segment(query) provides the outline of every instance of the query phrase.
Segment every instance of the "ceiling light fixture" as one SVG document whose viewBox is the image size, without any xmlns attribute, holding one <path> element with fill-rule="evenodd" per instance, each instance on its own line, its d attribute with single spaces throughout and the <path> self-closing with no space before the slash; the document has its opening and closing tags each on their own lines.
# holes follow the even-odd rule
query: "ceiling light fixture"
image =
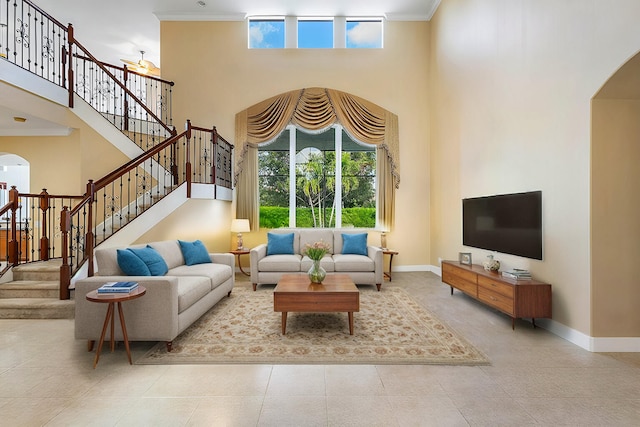
<svg viewBox="0 0 640 427">
<path fill-rule="evenodd" d="M 15 116 L 13 118 L 14 121 L 19 122 L 21 123 L 26 122 L 27 119 L 23 117 Z"/>
<path fill-rule="evenodd" d="M 140 51 L 141 56 L 140 60 L 136 62 L 124 59 L 120 60 L 129 66 L 130 66 L 131 70 L 143 74 L 148 74 L 154 76 L 160 76 L 160 69 L 154 64 L 150 61 L 144 59 L 145 51 Z"/>
</svg>

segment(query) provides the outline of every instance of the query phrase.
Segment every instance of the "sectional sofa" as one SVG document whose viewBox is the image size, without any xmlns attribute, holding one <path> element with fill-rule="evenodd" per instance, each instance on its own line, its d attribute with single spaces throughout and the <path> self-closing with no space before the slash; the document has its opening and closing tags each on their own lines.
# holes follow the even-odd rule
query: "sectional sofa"
<svg viewBox="0 0 640 427">
<path fill-rule="evenodd" d="M 357 250 L 345 250 L 343 234 L 356 235 L 366 232 L 354 229 L 305 228 L 273 229 L 269 234 L 286 235 L 293 234 L 292 248 L 288 250 L 276 250 L 274 254 L 269 252 L 270 242 L 256 246 L 250 252 L 251 272 L 250 276 L 254 292 L 259 284 L 276 284 L 283 274 L 306 272 L 310 269 L 312 262 L 308 257 L 301 255 L 306 245 L 321 241 L 325 242 L 330 248 L 329 252 L 321 261 L 321 266 L 326 270 L 327 274 L 338 273 L 348 274 L 355 284 L 363 284 L 376 285 L 379 292 L 383 281 L 383 251 L 379 247 L 367 245 Z"/>
<path fill-rule="evenodd" d="M 158 269 L 157 265 L 150 265 L 157 275 L 128 275 L 122 268 L 135 273 L 131 266 L 123 264 L 123 256 L 128 254 L 129 248 L 114 248 L 96 249 L 95 254 L 97 272 L 95 276 L 77 281 L 75 287 L 75 338 L 89 340 L 89 349 L 100 336 L 108 304 L 99 304 L 87 301 L 85 295 L 106 282 L 115 281 L 135 281 L 146 288 L 146 294 L 142 297 L 122 304 L 129 341 L 166 341 L 167 351 L 171 351 L 172 341 L 182 332 L 205 313 L 226 295 L 230 295 L 234 284 L 235 261 L 233 254 L 208 254 L 203 246 L 199 246 L 194 242 L 181 242 L 177 240 L 171 240 L 132 246 L 130 248 L 137 251 L 150 248 L 160 256 L 166 265 Z M 115 327 L 116 340 L 122 340 L 120 324 Z M 115 322 L 119 323 L 117 316 Z"/>
</svg>

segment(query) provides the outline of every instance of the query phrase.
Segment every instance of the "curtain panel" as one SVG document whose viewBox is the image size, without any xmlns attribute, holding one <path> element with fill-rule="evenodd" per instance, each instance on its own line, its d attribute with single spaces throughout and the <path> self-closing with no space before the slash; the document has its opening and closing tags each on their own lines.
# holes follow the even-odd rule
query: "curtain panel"
<svg viewBox="0 0 640 427">
<path fill-rule="evenodd" d="M 398 119 L 396 115 L 366 100 L 337 90 L 322 88 L 305 88 L 284 93 L 254 105 L 236 115 L 236 158 L 235 179 L 237 198 L 236 217 L 249 219 L 252 231 L 259 228 L 258 165 L 257 151 L 260 144 L 271 142 L 281 134 L 289 124 L 311 131 L 320 133 L 336 123 L 340 124 L 352 139 L 377 146 L 377 197 L 378 201 L 377 218 L 378 226 L 390 231 L 394 223 L 395 191 L 399 186 L 400 181 L 399 166 L 399 142 Z"/>
</svg>

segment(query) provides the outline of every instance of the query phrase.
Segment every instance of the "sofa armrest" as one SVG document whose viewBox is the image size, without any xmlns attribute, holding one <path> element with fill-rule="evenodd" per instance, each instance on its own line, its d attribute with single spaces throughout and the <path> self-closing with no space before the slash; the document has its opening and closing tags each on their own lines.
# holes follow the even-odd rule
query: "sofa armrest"
<svg viewBox="0 0 640 427">
<path fill-rule="evenodd" d="M 232 268 L 233 271 L 235 271 L 235 258 L 233 254 L 229 253 L 210 253 L 209 255 L 213 263 L 223 264 L 228 265 Z"/>
<path fill-rule="evenodd" d="M 367 254 L 369 258 L 373 259 L 375 267 L 375 281 L 380 284 L 383 283 L 383 279 L 384 275 L 383 273 L 384 269 L 383 262 L 383 250 L 379 247 L 369 245 L 371 246 L 367 246 Z"/>
<path fill-rule="evenodd" d="M 146 288 L 146 294 L 142 297 L 123 304 L 128 330 L 131 340 L 159 340 L 169 341 L 176 337 L 179 331 L 178 316 L 178 278 L 170 276 L 95 276 L 76 281 L 75 286 L 75 338 L 95 340 L 99 338 L 106 310 L 106 304 L 97 304 L 86 300 L 85 296 L 89 292 L 98 288 L 105 283 L 111 281 L 135 281 Z"/>
<path fill-rule="evenodd" d="M 250 269 L 251 273 L 250 274 L 252 283 L 258 283 L 258 265 L 259 261 L 267 255 L 267 244 L 261 244 L 251 249 L 250 254 Z"/>
</svg>

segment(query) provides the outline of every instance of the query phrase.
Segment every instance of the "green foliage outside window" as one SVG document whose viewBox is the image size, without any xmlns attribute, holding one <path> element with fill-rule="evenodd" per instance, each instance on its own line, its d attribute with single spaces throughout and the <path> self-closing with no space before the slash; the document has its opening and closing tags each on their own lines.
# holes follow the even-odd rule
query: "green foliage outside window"
<svg viewBox="0 0 640 427">
<path fill-rule="evenodd" d="M 375 208 L 342 208 L 342 221 L 343 227 L 351 226 L 359 228 L 375 228 Z M 268 206 L 260 206 L 260 228 L 281 228 L 289 226 L 289 208 Z M 313 227 L 313 220 L 310 208 L 296 208 L 297 227 Z M 329 227 L 336 225 L 332 224 Z"/>
</svg>

